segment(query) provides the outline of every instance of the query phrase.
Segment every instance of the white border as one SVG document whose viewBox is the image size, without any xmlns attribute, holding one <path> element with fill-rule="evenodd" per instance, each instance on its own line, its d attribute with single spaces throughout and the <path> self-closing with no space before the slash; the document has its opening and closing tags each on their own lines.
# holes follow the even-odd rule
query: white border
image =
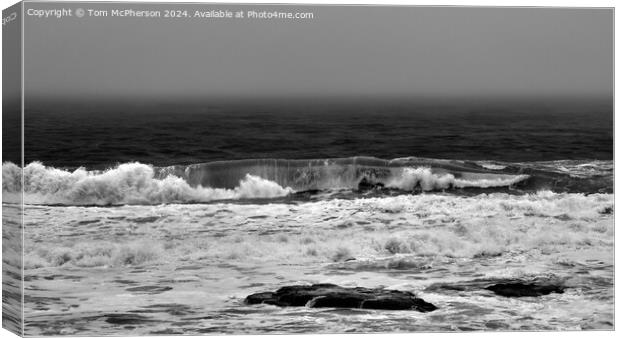
<svg viewBox="0 0 620 338">
<path fill-rule="evenodd" d="M 262 1 L 258 0 L 233 1 L 229 0 L 213 1 L 154 1 L 136 0 L 131 2 L 158 3 L 214 3 L 237 4 L 282 4 L 337 5 L 362 5 L 387 6 L 391 5 L 444 6 L 477 6 L 500 7 L 540 7 L 544 6 L 561 7 L 607 7 L 614 8 L 614 85 L 619 78 L 615 66 L 618 57 L 616 39 L 618 35 L 618 28 L 615 24 L 615 11 L 616 5 L 614 1 L 602 0 L 577 1 L 573 0 L 541 0 L 537 1 L 527 0 L 516 1 L 512 0 L 499 1 L 487 0 L 442 0 L 438 1 L 420 0 L 401 1 L 393 0 L 388 1 L 346 0 L 331 1 L 327 0 L 293 0 L 289 1 L 275 0 Z M 498 336 L 507 338 L 552 337 L 563 337 L 580 338 L 584 334 L 590 337 L 613 337 L 615 332 L 611 331 L 563 332 L 464 332 L 458 333 L 462 338 L 465 334 L 469 337 L 482 337 L 489 338 Z M 446 337 L 456 333 L 412 333 L 408 334 L 373 334 L 372 337 L 382 338 L 399 337 L 427 338 Z M 294 337 L 359 338 L 359 335 L 345 334 L 336 335 L 280 335 L 271 337 Z M 614 161 L 618 154 L 618 138 L 616 133 L 619 121 L 614 117 Z M 618 168 L 614 164 L 614 191 L 618 191 L 620 184 L 617 179 Z M 12 5 L 18 1 L 0 0 L 3 9 Z M 3 329 L 0 333 L 0 338 L 17 336 Z M 227 337 L 257 338 L 266 336 L 241 335 Z M 615 117 L 615 99 L 619 94 L 618 89 L 614 86 L 614 115 Z M 66 0 L 57 2 L 90 2 L 84 1 Z M 618 311 L 615 311 L 615 324 L 618 324 Z M 618 289 L 614 288 L 616 300 L 618 296 Z M 52 1 L 24 1 L 28 2 L 54 2 Z M 618 261 L 617 251 L 615 253 L 615 261 Z M 156 336 L 160 337 L 180 337 L 178 336 Z M 23 40 L 23 23 L 22 19 L 22 42 Z M 617 236 L 615 235 L 614 243 L 617 243 Z M 22 61 L 22 79 L 23 77 L 23 59 Z M 103 2 L 119 2 L 117 1 L 99 1 Z M 23 42 L 22 44 L 22 58 L 23 56 Z M 24 84 L 22 80 L 22 94 Z M 23 108 L 23 94 L 22 96 L 22 110 Z M 1 132 L 1 119 L 0 121 L 0 134 Z M 0 154 L 2 148 L 0 143 Z"/>
</svg>

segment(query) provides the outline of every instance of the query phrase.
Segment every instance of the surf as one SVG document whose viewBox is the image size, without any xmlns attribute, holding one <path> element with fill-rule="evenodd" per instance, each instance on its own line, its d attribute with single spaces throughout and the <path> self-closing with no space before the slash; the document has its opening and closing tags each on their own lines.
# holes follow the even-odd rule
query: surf
<svg viewBox="0 0 620 338">
<path fill-rule="evenodd" d="M 82 168 L 72 171 L 46 167 L 38 162 L 33 162 L 23 169 L 24 183 L 24 203 L 29 204 L 78 205 L 109 205 L 130 204 L 141 205 L 156 204 L 209 202 L 215 200 L 269 198 L 284 196 L 293 192 L 291 188 L 284 188 L 273 182 L 248 174 L 239 180 L 238 185 L 231 189 L 205 187 L 199 186 L 193 187 L 181 178 L 171 175 L 158 179 L 152 166 L 139 163 L 126 163 L 105 171 L 88 171 Z M 16 165 L 6 162 L 3 166 L 3 181 L 3 192 L 7 193 L 6 199 L 10 201 L 20 198 L 19 170 Z"/>
<path fill-rule="evenodd" d="M 414 157 L 387 160 L 371 157 L 351 157 L 346 158 L 298 160 L 276 159 L 255 159 L 201 163 L 184 166 L 157 167 L 139 162 L 122 163 L 105 170 L 70 169 L 49 167 L 39 162 L 33 162 L 22 168 L 11 162 L 3 162 L 3 201 L 20 203 L 22 190 L 22 174 L 24 202 L 28 204 L 69 205 L 146 205 L 180 203 L 206 203 L 222 200 L 248 200 L 284 198 L 288 196 L 303 196 L 307 192 L 324 192 L 329 197 L 329 192 L 348 191 L 354 198 L 369 192 L 375 195 L 438 192 L 459 194 L 465 192 L 472 194 L 488 192 L 529 193 L 544 190 L 557 192 L 612 193 L 613 164 L 602 162 L 521 163 L 498 163 L 418 158 Z"/>
</svg>

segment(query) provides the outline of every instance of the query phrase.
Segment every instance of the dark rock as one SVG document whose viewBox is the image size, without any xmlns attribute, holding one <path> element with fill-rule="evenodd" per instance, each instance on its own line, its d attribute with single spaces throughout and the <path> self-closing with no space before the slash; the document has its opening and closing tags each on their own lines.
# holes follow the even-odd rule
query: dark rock
<svg viewBox="0 0 620 338">
<path fill-rule="evenodd" d="M 267 304 L 276 305 L 275 302 L 275 293 L 273 292 L 261 292 L 263 293 L 259 293 L 253 294 L 247 297 L 245 301 L 248 304 Z"/>
<path fill-rule="evenodd" d="M 541 278 L 531 280 L 513 279 L 499 279 L 495 280 L 485 279 L 479 279 L 468 281 L 462 281 L 457 283 L 449 284 L 440 283 L 431 285 L 425 291 L 436 292 L 446 291 L 450 292 L 454 291 L 461 292 L 474 292 L 482 289 L 491 291 L 498 295 L 506 297 L 536 297 L 549 294 L 553 292 L 559 293 L 563 293 L 566 288 L 561 280 L 557 279 Z"/>
<path fill-rule="evenodd" d="M 317 308 L 329 307 L 340 308 L 353 308 L 372 309 L 395 310 L 416 310 L 422 312 L 429 312 L 438 309 L 434 305 L 416 297 L 413 293 L 405 291 L 362 288 L 363 287 L 351 288 L 346 288 L 331 284 L 315 284 L 307 286 L 286 286 L 279 289 L 275 292 L 265 292 L 253 294 L 247 297 L 245 301 L 248 304 L 267 304 L 281 306 L 305 306 Z"/>
<path fill-rule="evenodd" d="M 506 297 L 536 297 L 549 294 L 553 292 L 560 294 L 564 292 L 564 287 L 557 285 L 547 284 L 525 283 L 515 282 L 513 283 L 504 283 L 496 284 L 486 287 L 486 289 L 492 291 L 496 294 Z"/>
</svg>

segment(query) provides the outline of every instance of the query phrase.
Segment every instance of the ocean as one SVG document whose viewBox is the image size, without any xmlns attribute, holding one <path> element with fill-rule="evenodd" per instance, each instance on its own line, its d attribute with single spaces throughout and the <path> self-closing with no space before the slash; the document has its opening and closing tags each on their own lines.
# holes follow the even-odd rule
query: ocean
<svg viewBox="0 0 620 338">
<path fill-rule="evenodd" d="M 475 108 L 371 108 L 258 109 L 213 107 L 183 111 L 173 108 L 99 111 L 95 108 L 57 111 L 30 110 L 25 119 L 24 216 L 24 303 L 26 335 L 84 335 L 318 333 L 503 330 L 559 330 L 614 329 L 613 123 L 610 107 L 523 107 L 513 108 L 479 106 Z M 432 312 L 249 305 L 243 301 L 247 295 L 287 286 L 317 283 L 410 291 L 439 308 Z M 489 291 L 486 286 L 501 282 L 544 283 L 561 286 L 564 291 L 535 297 L 505 297 Z M 3 213 L 10 216 L 19 214 L 21 168 L 13 162 L 3 162 Z M 18 266 L 20 258 L 5 254 L 5 266 Z M 3 237 L 19 236 L 8 229 Z"/>
</svg>

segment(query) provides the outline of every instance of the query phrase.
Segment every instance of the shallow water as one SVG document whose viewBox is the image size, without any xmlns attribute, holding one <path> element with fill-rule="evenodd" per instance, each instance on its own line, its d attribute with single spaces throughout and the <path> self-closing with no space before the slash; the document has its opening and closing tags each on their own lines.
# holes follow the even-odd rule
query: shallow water
<svg viewBox="0 0 620 338">
<path fill-rule="evenodd" d="M 613 328 L 613 194 L 556 193 L 543 191 L 516 195 L 502 192 L 464 196 L 439 192 L 348 199 L 230 202 L 99 207 L 28 205 L 25 211 L 25 333 L 29 335 L 106 335 L 256 333 L 380 332 L 456 330 L 564 330 Z M 284 285 L 328 282 L 344 286 L 384 287 L 411 291 L 440 309 L 428 313 L 348 309 L 281 308 L 269 305 L 249 306 L 242 302 L 251 293 L 274 290 Z M 568 287 L 563 294 L 553 293 L 542 297 L 506 298 L 481 288 L 486 282 L 507 279 L 552 281 Z M 460 289 L 440 287 L 447 284 L 468 286 Z"/>
</svg>

